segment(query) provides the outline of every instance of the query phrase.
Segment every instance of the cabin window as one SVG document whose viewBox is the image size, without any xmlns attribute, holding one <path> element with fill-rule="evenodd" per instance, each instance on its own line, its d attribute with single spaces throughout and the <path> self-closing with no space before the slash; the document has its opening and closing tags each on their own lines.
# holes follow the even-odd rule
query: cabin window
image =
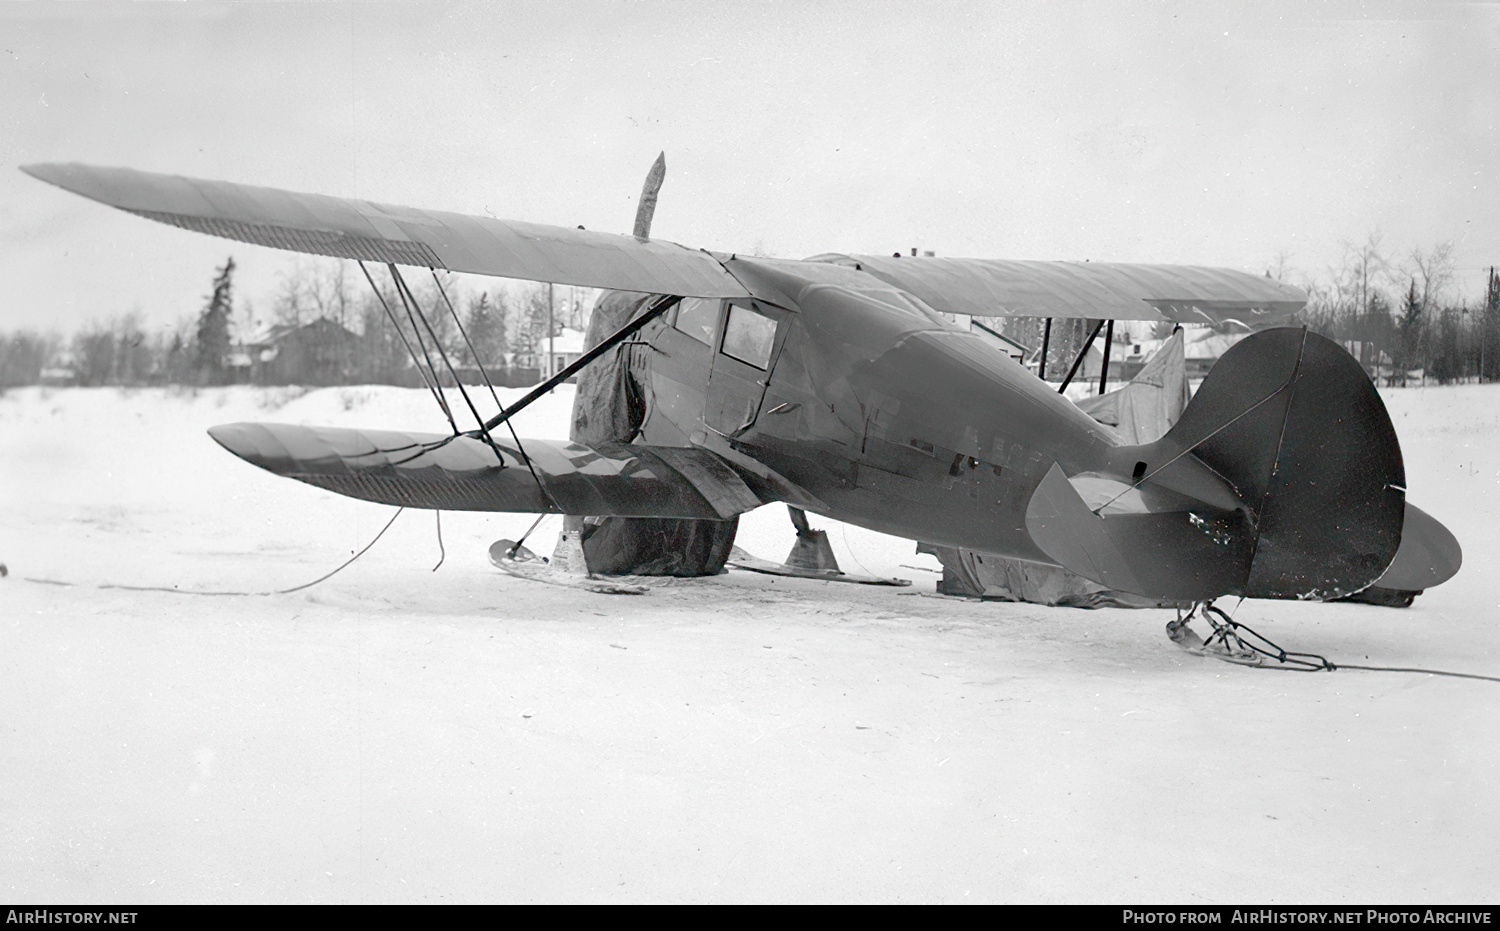
<svg viewBox="0 0 1500 931">
<path fill-rule="evenodd" d="M 731 357 L 763 370 L 768 368 L 775 338 L 776 321 L 745 306 L 730 304 L 722 348 L 723 353 Z"/>
<path fill-rule="evenodd" d="M 686 298 L 680 301 L 676 312 L 675 327 L 686 335 L 711 346 L 718 317 L 719 301 L 714 299 Z"/>
</svg>

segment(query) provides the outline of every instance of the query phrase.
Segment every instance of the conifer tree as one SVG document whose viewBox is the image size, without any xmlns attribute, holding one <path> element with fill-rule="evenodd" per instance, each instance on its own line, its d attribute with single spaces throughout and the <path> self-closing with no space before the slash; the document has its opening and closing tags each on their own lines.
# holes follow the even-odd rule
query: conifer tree
<svg viewBox="0 0 1500 931">
<path fill-rule="evenodd" d="M 482 292 L 478 298 L 470 300 L 465 328 L 479 358 L 479 364 L 492 371 L 504 365 L 504 355 L 507 350 L 506 324 L 503 313 L 492 303 L 488 292 Z"/>
<path fill-rule="evenodd" d="M 1480 382 L 1500 380 L 1500 277 L 1492 266 L 1488 274 L 1485 299 L 1481 319 L 1480 352 Z"/>
<path fill-rule="evenodd" d="M 1404 386 L 1407 382 L 1407 372 L 1416 366 L 1420 356 L 1420 339 L 1423 323 L 1424 302 L 1417 295 L 1415 282 L 1413 278 L 1401 315 L 1399 330 L 1399 347 L 1400 355 L 1397 361 L 1397 370 L 1392 373 L 1392 381 Z"/>
<path fill-rule="evenodd" d="M 230 350 L 230 321 L 232 306 L 232 276 L 235 266 L 231 255 L 223 267 L 217 270 L 208 302 L 199 317 L 196 334 L 197 364 L 201 383 L 218 385 L 226 383 L 228 371 L 227 363 Z"/>
</svg>

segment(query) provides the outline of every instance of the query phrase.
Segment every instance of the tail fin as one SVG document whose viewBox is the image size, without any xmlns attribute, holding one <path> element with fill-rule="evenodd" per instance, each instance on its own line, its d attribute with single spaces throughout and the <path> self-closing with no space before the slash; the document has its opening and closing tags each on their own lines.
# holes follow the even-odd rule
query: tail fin
<svg viewBox="0 0 1500 931">
<path fill-rule="evenodd" d="M 1028 509 L 1027 524 L 1037 544 L 1065 567 L 1115 587 L 1151 596 L 1198 599 L 1226 594 L 1265 598 L 1331 599 L 1359 591 L 1374 582 L 1390 564 L 1399 545 L 1405 506 L 1404 470 L 1400 448 L 1382 401 L 1362 368 L 1338 344 L 1302 329 L 1273 329 L 1245 338 L 1218 361 L 1171 432 L 1155 443 L 1117 449 L 1110 475 L 1075 476 L 1064 490 L 1060 469 L 1041 484 Z M 1078 490 L 1092 490 L 1098 500 L 1101 483 L 1122 489 L 1094 507 L 1082 501 Z"/>
</svg>

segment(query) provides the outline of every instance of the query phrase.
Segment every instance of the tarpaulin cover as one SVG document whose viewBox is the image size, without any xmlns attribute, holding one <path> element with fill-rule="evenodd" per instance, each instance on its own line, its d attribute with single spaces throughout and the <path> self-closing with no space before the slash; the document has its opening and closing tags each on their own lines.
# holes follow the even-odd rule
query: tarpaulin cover
<svg viewBox="0 0 1500 931">
<path fill-rule="evenodd" d="M 583 521 L 583 548 L 591 572 L 614 575 L 699 576 L 722 571 L 733 542 L 738 519 L 719 520 L 601 517 Z M 629 442 L 637 436 L 647 415 L 647 401 L 641 387 L 650 356 L 648 347 L 625 344 L 594 361 L 579 373 L 569 437 L 580 443 Z M 645 311 L 655 296 L 631 292 L 604 292 L 594 306 L 585 341 L 585 350 L 595 346 Z"/>
<path fill-rule="evenodd" d="M 639 384 L 631 374 L 632 358 L 639 358 L 643 364 L 647 349 L 626 343 L 585 366 L 578 374 L 569 438 L 578 443 L 630 442 L 636 437 L 645 418 L 645 400 Z M 613 291 L 600 294 L 593 310 L 585 337 L 585 352 L 645 312 L 653 295 Z"/>
<path fill-rule="evenodd" d="M 1161 438 L 1179 418 L 1191 396 L 1185 369 L 1184 330 L 1179 330 L 1163 344 L 1131 382 L 1117 390 L 1077 402 L 1078 406 L 1096 420 L 1115 428 L 1127 444 L 1144 444 Z"/>
</svg>

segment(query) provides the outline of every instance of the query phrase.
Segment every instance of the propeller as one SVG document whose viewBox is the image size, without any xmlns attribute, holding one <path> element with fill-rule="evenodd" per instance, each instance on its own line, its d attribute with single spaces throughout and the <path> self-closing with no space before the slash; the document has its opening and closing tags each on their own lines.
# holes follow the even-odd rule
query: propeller
<svg viewBox="0 0 1500 931">
<path fill-rule="evenodd" d="M 666 168 L 664 152 L 661 152 L 653 163 L 645 180 L 639 202 L 633 231 L 633 235 L 639 239 L 648 239 L 660 188 L 663 182 Z"/>
</svg>

